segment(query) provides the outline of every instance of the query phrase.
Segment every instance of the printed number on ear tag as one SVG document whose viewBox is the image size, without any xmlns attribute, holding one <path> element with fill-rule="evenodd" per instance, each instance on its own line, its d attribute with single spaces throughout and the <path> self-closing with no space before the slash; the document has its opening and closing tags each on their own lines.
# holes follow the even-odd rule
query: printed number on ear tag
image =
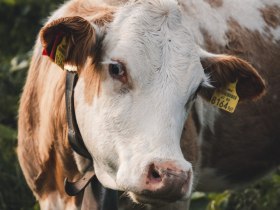
<svg viewBox="0 0 280 210">
<path fill-rule="evenodd" d="M 210 103 L 217 107 L 226 111 L 232 113 L 234 112 L 239 100 L 239 98 L 236 91 L 236 85 L 238 81 L 237 81 L 233 83 L 229 83 L 229 84 L 226 88 L 217 90 L 215 90 L 213 95 L 210 101 Z"/>
<path fill-rule="evenodd" d="M 67 44 L 66 37 L 63 37 L 62 41 L 60 43 L 57 47 L 55 57 L 55 63 L 63 69 L 64 69 L 65 56 L 66 52 Z"/>
</svg>

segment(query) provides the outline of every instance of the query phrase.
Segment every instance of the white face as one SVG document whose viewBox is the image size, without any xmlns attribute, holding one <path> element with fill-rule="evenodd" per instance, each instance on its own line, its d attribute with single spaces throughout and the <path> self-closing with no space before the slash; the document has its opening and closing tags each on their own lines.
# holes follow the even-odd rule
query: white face
<svg viewBox="0 0 280 210">
<path fill-rule="evenodd" d="M 80 78 L 77 84 L 75 94 L 75 105 L 78 124 L 86 146 L 94 159 L 94 167 L 97 175 L 102 184 L 108 187 L 132 192 L 132 196 L 139 194 L 144 190 L 143 181 L 147 175 L 151 164 L 171 164 L 171 168 L 188 173 L 189 177 L 186 194 L 190 194 L 192 182 L 192 165 L 184 159 L 180 146 L 181 135 L 192 97 L 199 85 L 205 82 L 205 77 L 192 36 L 184 26 L 179 7 L 176 1 L 158 0 L 129 4 L 117 12 L 115 19 L 111 24 L 103 42 L 104 52 L 102 71 L 106 75 L 100 86 L 100 94 L 94 97 L 92 103 L 87 103 L 84 94 L 85 90 L 84 79 Z"/>
</svg>

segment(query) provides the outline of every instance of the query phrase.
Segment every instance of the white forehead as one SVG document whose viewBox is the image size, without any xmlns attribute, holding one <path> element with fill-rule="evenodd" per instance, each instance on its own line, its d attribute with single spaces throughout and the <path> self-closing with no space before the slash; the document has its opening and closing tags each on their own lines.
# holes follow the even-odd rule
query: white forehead
<svg viewBox="0 0 280 210">
<path fill-rule="evenodd" d="M 183 84 L 187 82 L 184 80 L 190 79 L 186 74 L 192 74 L 190 70 L 197 66 L 197 70 L 194 74 L 189 76 L 197 76 L 197 80 L 201 80 L 204 74 L 200 65 L 196 47 L 192 36 L 187 28 L 183 24 L 184 19 L 177 1 L 175 0 L 148 0 L 133 2 L 126 5 L 118 11 L 113 22 L 110 26 L 105 41 L 106 55 L 104 59 L 107 61 L 111 59 L 119 59 L 128 65 L 129 70 L 133 72 L 135 78 L 138 82 L 138 76 L 143 79 L 143 75 L 150 75 L 157 72 L 179 79 Z M 195 82 L 195 77 L 191 79 Z"/>
</svg>

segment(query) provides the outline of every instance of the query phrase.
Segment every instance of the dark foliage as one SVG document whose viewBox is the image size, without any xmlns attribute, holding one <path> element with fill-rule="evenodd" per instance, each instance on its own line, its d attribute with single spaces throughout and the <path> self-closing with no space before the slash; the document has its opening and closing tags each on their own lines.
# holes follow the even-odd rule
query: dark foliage
<svg viewBox="0 0 280 210">
<path fill-rule="evenodd" d="M 35 0 L 0 0 L 0 35 L 1 39 L 0 44 L 0 119 L 0 210 L 20 210 L 34 209 L 34 204 L 36 208 L 35 200 L 26 184 L 19 166 L 16 155 L 17 135 L 16 129 L 17 127 L 17 113 L 19 97 L 22 87 L 24 83 L 33 44 L 36 38 L 38 32 L 43 23 L 45 18 L 49 15 L 50 11 L 54 10 L 61 1 L 57 0 L 45 0 L 41 1 Z"/>
</svg>

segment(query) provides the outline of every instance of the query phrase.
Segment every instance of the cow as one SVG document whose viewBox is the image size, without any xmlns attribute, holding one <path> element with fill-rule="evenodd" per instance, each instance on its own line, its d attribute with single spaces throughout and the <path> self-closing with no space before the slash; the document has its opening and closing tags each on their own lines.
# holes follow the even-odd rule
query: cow
<svg viewBox="0 0 280 210">
<path fill-rule="evenodd" d="M 30 67 L 20 102 L 18 126 L 18 158 L 26 180 L 42 209 L 77 209 L 81 207 L 82 194 L 72 198 L 66 195 L 63 184 L 65 178 L 74 181 L 80 178 L 86 171 L 88 167 L 93 167 L 98 179 L 105 187 L 125 192 L 135 203 L 152 204 L 151 208 L 156 209 L 155 204 L 166 205 L 158 209 L 186 209 L 191 192 L 195 189 L 209 191 L 233 188 L 250 182 L 270 172 L 279 165 L 280 159 L 278 154 L 280 130 L 279 70 L 280 66 L 280 2 L 276 0 L 235 1 L 227 0 L 135 0 L 128 1 L 101 0 L 70 0 L 53 13 L 41 30 L 36 42 Z M 67 136 L 68 127 L 66 115 L 65 94 L 65 83 L 67 71 L 77 72 L 78 78 L 74 94 L 74 104 L 77 123 L 85 145 L 93 160 L 93 162 L 72 151 Z M 51 53 L 59 36 L 66 48 L 62 51 L 63 63 L 56 60 Z M 134 204 L 127 204 L 126 209 L 135 209 Z"/>
</svg>

